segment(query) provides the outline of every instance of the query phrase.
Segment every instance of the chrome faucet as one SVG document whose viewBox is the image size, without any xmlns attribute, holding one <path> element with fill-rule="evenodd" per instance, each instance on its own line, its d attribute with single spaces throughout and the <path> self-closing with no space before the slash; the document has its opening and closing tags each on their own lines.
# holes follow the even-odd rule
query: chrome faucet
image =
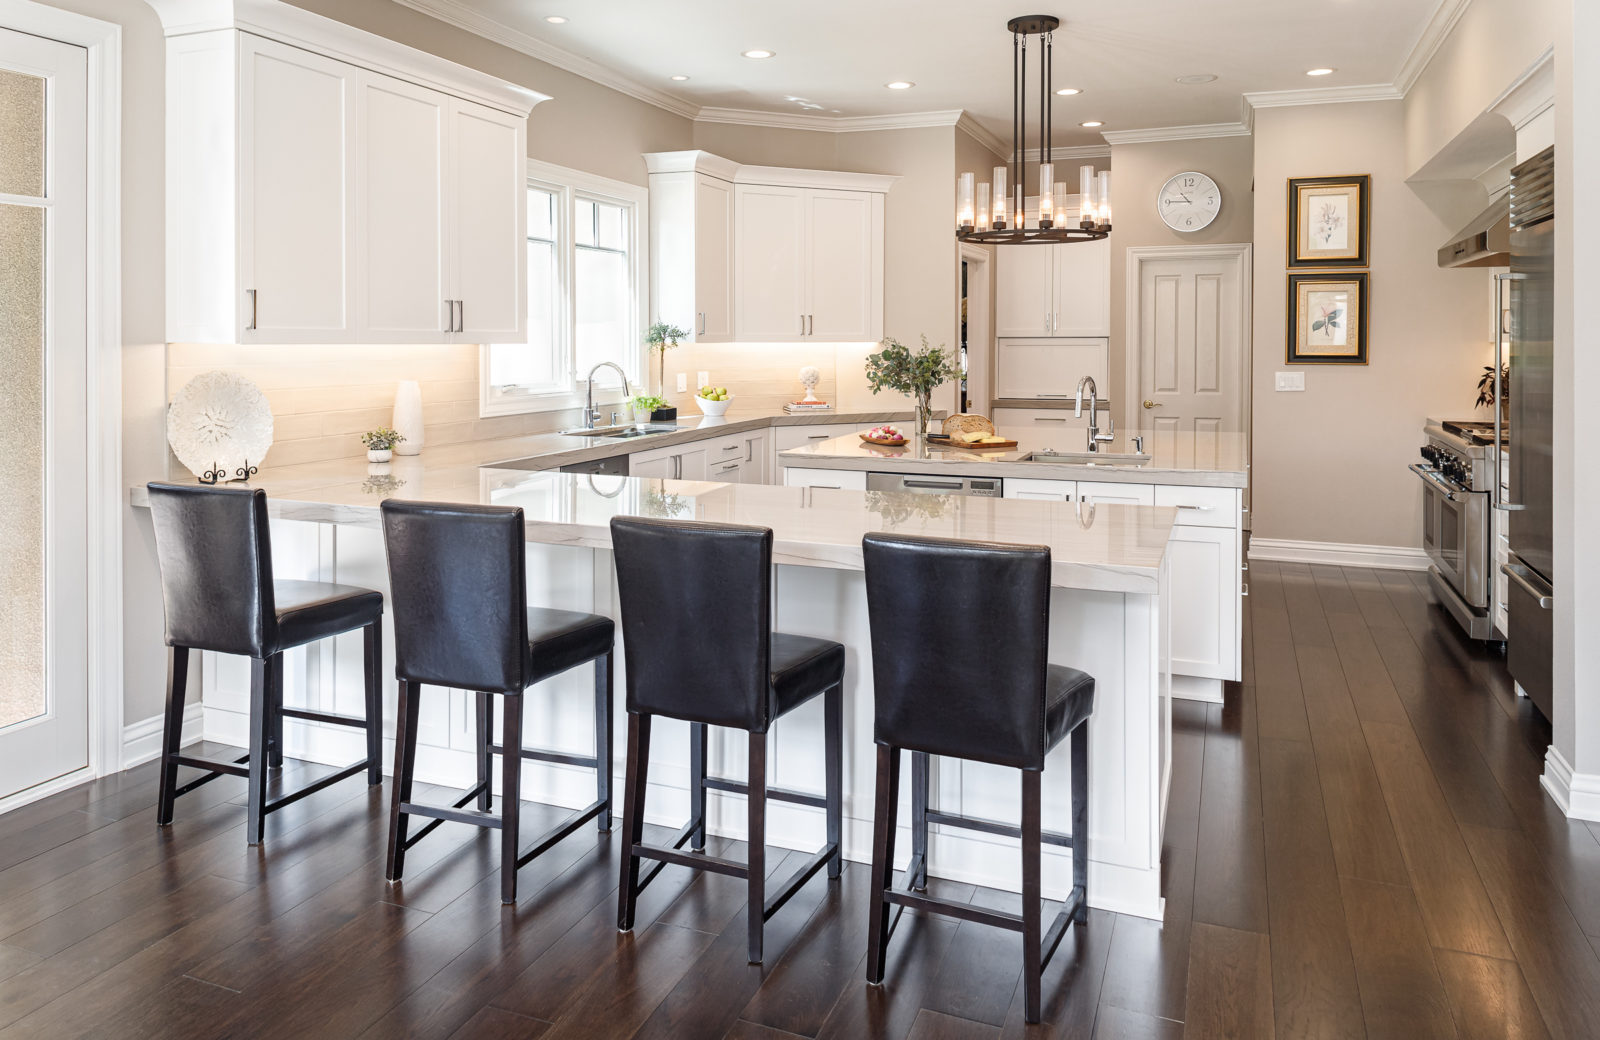
<svg viewBox="0 0 1600 1040">
<path fill-rule="evenodd" d="M 1097 423 L 1097 388 L 1092 376 L 1086 375 L 1079 380 L 1076 388 L 1074 417 L 1082 417 L 1085 388 L 1087 386 L 1089 397 L 1088 451 L 1097 453 L 1099 443 L 1113 441 L 1115 436 L 1114 421 L 1108 412 L 1107 418 L 1108 426 L 1106 433 L 1100 433 Z"/>
<path fill-rule="evenodd" d="M 587 390 L 586 403 L 584 411 L 584 429 L 593 429 L 600 416 L 600 412 L 594 408 L 593 395 L 595 373 L 601 368 L 609 367 L 617 371 L 622 381 L 622 388 L 625 399 L 631 396 L 631 390 L 625 372 L 616 364 L 612 362 L 602 362 L 595 365 L 590 371 L 587 378 Z"/>
</svg>

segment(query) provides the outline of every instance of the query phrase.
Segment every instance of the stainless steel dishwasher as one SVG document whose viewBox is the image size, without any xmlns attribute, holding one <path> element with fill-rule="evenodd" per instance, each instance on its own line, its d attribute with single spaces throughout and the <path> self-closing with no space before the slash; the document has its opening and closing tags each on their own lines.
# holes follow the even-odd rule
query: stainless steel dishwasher
<svg viewBox="0 0 1600 1040">
<path fill-rule="evenodd" d="M 951 495 L 985 497 L 1002 497 L 1003 480 L 996 478 L 960 477 L 944 475 L 921 476 L 896 473 L 867 473 L 866 489 L 870 491 L 897 491 L 916 494 L 935 495 Z"/>
</svg>

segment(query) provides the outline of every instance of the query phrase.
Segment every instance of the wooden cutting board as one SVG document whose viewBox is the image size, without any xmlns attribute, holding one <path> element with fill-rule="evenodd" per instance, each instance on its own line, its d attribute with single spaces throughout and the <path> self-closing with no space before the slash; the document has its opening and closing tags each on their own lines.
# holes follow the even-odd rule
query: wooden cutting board
<svg viewBox="0 0 1600 1040">
<path fill-rule="evenodd" d="M 944 435 L 929 435 L 926 440 L 937 446 L 979 451 L 994 450 L 1003 450 L 1018 447 L 1018 442 L 1014 440 L 1006 440 L 995 442 L 976 444 L 970 444 L 954 440 Z"/>
</svg>

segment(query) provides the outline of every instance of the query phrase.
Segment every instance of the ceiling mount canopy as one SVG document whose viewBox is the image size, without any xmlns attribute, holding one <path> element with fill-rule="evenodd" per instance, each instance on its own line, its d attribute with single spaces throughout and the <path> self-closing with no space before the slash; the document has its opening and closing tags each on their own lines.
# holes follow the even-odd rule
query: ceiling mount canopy
<svg viewBox="0 0 1600 1040">
<path fill-rule="evenodd" d="M 1011 164 L 993 168 L 991 183 L 976 184 L 973 172 L 959 174 L 957 186 L 957 238 L 964 241 L 1013 244 L 1081 242 L 1105 239 L 1111 230 L 1110 172 L 1095 172 L 1091 165 L 1080 166 L 1079 219 L 1074 223 L 1067 222 L 1066 184 L 1054 181 L 1052 125 L 1053 33 L 1062 23 L 1053 15 L 1028 15 L 1011 18 L 1006 25 L 1013 37 L 1013 143 Z M 1037 186 L 1037 212 L 1032 226 L 1028 226 L 1026 200 L 1030 174 L 1024 148 L 1028 93 L 1028 38 L 1038 37 L 1039 157 L 1031 178 Z"/>
</svg>

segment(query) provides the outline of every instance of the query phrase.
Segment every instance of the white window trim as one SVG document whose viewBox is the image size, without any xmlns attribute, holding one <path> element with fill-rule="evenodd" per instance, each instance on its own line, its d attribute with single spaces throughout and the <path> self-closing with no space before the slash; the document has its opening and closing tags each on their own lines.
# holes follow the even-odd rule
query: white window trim
<svg viewBox="0 0 1600 1040">
<path fill-rule="evenodd" d="M 648 378 L 643 336 L 648 326 L 649 294 L 648 189 L 642 186 L 531 159 L 526 163 L 527 187 L 557 193 L 557 269 L 562 288 L 560 321 L 566 388 L 554 391 L 507 391 L 489 383 L 489 345 L 480 345 L 480 418 L 554 411 L 584 407 L 588 388 L 583 374 L 571 370 L 575 360 L 576 321 L 573 288 L 576 248 L 572 224 L 575 202 L 582 197 L 631 206 L 628 246 L 635 312 L 633 336 L 636 352 L 633 369 Z M 624 401 L 619 388 L 602 379 L 594 404 L 619 405 Z"/>
</svg>

